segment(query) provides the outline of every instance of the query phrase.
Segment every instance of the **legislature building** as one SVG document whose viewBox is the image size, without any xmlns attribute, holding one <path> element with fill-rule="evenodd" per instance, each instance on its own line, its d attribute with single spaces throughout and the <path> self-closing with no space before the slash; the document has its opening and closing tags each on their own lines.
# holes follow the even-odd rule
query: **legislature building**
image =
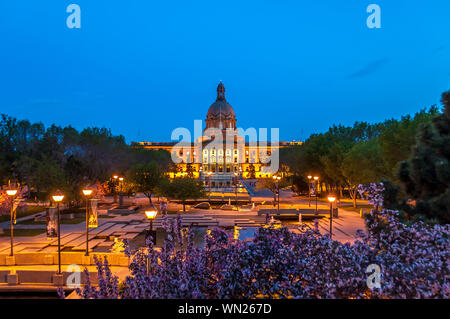
<svg viewBox="0 0 450 319">
<path fill-rule="evenodd" d="M 225 97 L 225 88 L 221 81 L 217 88 L 217 94 L 216 101 L 210 106 L 206 116 L 206 126 L 203 131 L 203 135 L 198 138 L 193 142 L 132 142 L 134 147 L 156 150 L 162 149 L 170 152 L 173 158 L 177 159 L 174 172 L 170 172 L 170 178 L 186 176 L 202 179 L 207 187 L 228 187 L 233 185 L 238 178 L 249 179 L 270 178 L 278 169 L 274 171 L 270 164 L 277 155 L 280 148 L 301 144 L 301 142 L 277 142 L 273 143 L 264 141 L 250 142 L 245 137 L 240 135 L 236 126 L 236 113 Z"/>
</svg>

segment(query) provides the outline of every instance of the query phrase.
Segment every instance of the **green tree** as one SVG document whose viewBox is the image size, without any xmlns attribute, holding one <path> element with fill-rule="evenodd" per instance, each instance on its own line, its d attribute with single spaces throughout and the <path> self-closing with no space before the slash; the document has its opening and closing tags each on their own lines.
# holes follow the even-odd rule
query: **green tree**
<svg viewBox="0 0 450 319">
<path fill-rule="evenodd" d="M 410 115 L 404 116 L 399 120 L 391 120 L 385 121 L 383 131 L 380 135 L 378 141 L 381 149 L 383 160 L 387 168 L 387 178 L 395 179 L 399 163 L 408 159 L 411 153 L 412 148 L 415 143 L 415 138 L 420 126 L 430 122 L 432 118 L 436 116 L 439 110 L 433 105 L 429 110 L 424 109 L 417 113 L 412 118 Z"/>
<path fill-rule="evenodd" d="M 427 123 L 420 128 L 417 137 L 417 142 L 413 149 L 411 157 L 407 161 L 403 161 L 400 165 L 398 176 L 406 193 L 407 197 L 415 202 L 415 205 L 410 205 L 406 211 L 406 215 L 411 218 L 416 219 L 423 219 L 431 222 L 450 223 L 450 109 L 450 91 L 442 94 L 442 102 L 445 108 L 443 113 L 433 118 L 432 123 Z"/>
<path fill-rule="evenodd" d="M 167 197 L 173 199 L 181 201 L 183 205 L 183 211 L 186 212 L 185 204 L 186 206 L 186 200 L 190 199 L 194 200 L 205 196 L 205 192 L 203 184 L 197 180 L 187 177 L 182 178 L 176 178 L 171 181 L 167 181 L 162 184 L 162 190 Z"/>
<path fill-rule="evenodd" d="M 157 192 L 159 186 L 164 178 L 164 173 L 156 162 L 152 161 L 153 162 L 136 164 L 136 165 L 132 167 L 128 173 L 128 179 L 133 185 L 135 192 L 142 192 L 149 199 L 149 203 L 152 204 L 152 195 Z"/>
<path fill-rule="evenodd" d="M 273 194 L 274 198 L 274 206 L 277 200 L 277 183 L 273 178 L 263 178 L 265 179 L 260 179 L 256 184 L 256 190 L 261 190 L 266 189 L 270 190 Z M 279 189 L 281 189 L 289 185 L 289 180 L 286 178 L 282 178 L 282 179 L 278 181 L 279 185 L 278 184 Z"/>
<path fill-rule="evenodd" d="M 81 198 L 81 189 L 87 184 L 91 184 L 91 181 L 88 181 L 85 174 L 86 168 L 81 161 L 73 156 L 70 156 L 66 161 L 64 167 L 63 166 L 66 185 L 64 188 L 66 195 L 65 200 L 69 202 L 74 202 L 79 205 Z"/>
<path fill-rule="evenodd" d="M 347 184 L 350 196 L 353 201 L 353 207 L 356 207 L 357 191 L 358 185 L 373 182 L 378 182 L 386 175 L 380 148 L 375 139 L 370 140 L 357 143 L 346 153 L 342 165 L 342 171 Z"/>
<path fill-rule="evenodd" d="M 270 190 L 273 194 L 274 198 L 274 205 L 276 201 L 276 193 L 277 189 L 276 182 L 271 178 L 265 178 L 257 181 L 256 186 L 256 190 L 262 190 L 266 189 Z"/>
<path fill-rule="evenodd" d="M 63 168 L 55 161 L 44 157 L 43 160 L 36 162 L 36 169 L 34 174 L 32 183 L 36 188 L 38 195 L 41 196 L 43 195 L 45 199 L 50 199 L 51 193 L 57 189 L 65 190 L 66 186 L 65 179 L 65 174 Z"/>
</svg>

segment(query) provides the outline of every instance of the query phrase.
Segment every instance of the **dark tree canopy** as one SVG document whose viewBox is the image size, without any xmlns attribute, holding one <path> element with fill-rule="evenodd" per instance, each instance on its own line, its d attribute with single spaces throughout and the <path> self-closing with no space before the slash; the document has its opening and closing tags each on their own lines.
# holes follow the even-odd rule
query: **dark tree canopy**
<svg viewBox="0 0 450 319">
<path fill-rule="evenodd" d="M 356 207 L 357 185 L 372 182 L 378 182 L 384 179 L 392 180 L 396 184 L 400 183 L 396 174 L 400 162 L 408 159 L 415 141 L 415 136 L 421 125 L 428 123 L 439 114 L 437 107 L 433 106 L 428 109 L 424 109 L 418 112 L 413 116 L 404 116 L 400 119 L 390 119 L 380 123 L 357 122 L 352 126 L 334 125 L 326 133 L 313 134 L 300 146 L 285 148 L 280 151 L 280 163 L 289 167 L 289 171 L 292 175 L 293 188 L 300 192 L 306 192 L 308 188 L 307 175 L 320 176 L 320 181 L 326 192 L 334 192 L 340 197 L 347 193 L 352 198 Z"/>
<path fill-rule="evenodd" d="M 28 186 L 31 190 L 36 192 L 37 197 L 43 199 L 49 199 L 49 193 L 57 189 L 61 189 L 69 201 L 80 199 L 80 190 L 84 185 L 107 181 L 114 174 L 123 174 L 136 164 L 154 161 L 161 167 L 168 167 L 170 160 L 170 154 L 166 151 L 154 151 L 134 149 L 126 144 L 124 136 L 114 136 L 109 129 L 92 127 L 79 131 L 70 126 L 64 127 L 53 125 L 46 128 L 42 123 L 31 123 L 26 120 L 18 120 L 3 114 L 0 117 L 0 184 L 3 185 L 12 180 Z"/>
<path fill-rule="evenodd" d="M 443 113 L 435 117 L 431 122 L 424 125 L 419 129 L 416 145 L 414 146 L 411 157 L 407 161 L 403 161 L 400 165 L 398 175 L 407 197 L 415 202 L 406 208 L 406 214 L 410 217 L 435 221 L 442 223 L 450 223 L 450 106 L 450 91 L 443 94 L 442 99 L 445 108 Z"/>
</svg>

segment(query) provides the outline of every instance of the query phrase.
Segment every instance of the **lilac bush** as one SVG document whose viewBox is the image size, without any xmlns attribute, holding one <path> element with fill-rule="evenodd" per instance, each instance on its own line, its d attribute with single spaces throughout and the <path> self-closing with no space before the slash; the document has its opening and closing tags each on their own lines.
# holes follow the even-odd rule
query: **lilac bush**
<svg viewBox="0 0 450 319">
<path fill-rule="evenodd" d="M 363 199 L 367 199 L 369 203 L 375 206 L 376 210 L 383 205 L 383 198 L 384 186 L 382 182 L 378 183 L 359 184 L 358 188 L 358 192 Z"/>
<path fill-rule="evenodd" d="M 193 232 L 189 229 L 183 232 L 180 218 L 169 220 L 165 215 L 163 225 L 169 233 L 162 248 L 157 250 L 149 240 L 147 249 L 140 249 L 133 256 L 129 267 L 131 274 L 120 284 L 117 277 L 111 274 L 107 261 L 97 262 L 98 272 L 98 287 L 87 283 L 79 293 L 82 298 L 446 298 L 450 297 L 449 274 L 449 225 L 430 226 L 423 223 L 404 225 L 398 219 L 397 212 L 385 210 L 380 212 L 373 210 L 367 220 L 367 234 L 360 230 L 359 237 L 351 244 L 338 242 L 320 234 L 316 227 L 311 228 L 306 225 L 299 226 L 300 233 L 294 233 L 283 227 L 279 228 L 268 225 L 259 229 L 251 242 L 238 240 L 222 229 L 211 229 L 206 236 L 204 247 L 194 247 Z M 367 284 L 367 266 L 375 264 L 381 268 L 381 287 L 370 289 Z M 371 188 L 377 192 L 382 186 Z"/>
</svg>

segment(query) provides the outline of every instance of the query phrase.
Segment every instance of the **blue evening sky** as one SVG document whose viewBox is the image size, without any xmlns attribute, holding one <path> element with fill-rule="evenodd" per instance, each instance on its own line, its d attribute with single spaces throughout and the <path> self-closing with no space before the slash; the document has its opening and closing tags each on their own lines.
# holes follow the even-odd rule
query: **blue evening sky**
<svg viewBox="0 0 450 319">
<path fill-rule="evenodd" d="M 411 113 L 439 102 L 441 93 L 450 88 L 450 0 L 390 0 L 242 1 L 147 1 L 55 0 L 31 1 L 0 1 L 0 112 L 22 119 L 73 126 L 79 129 L 89 126 L 109 127 L 114 134 L 123 134 L 127 140 L 169 141 L 172 130 L 177 127 L 193 128 L 194 119 L 204 119 L 209 106 L 215 100 L 217 83 L 222 80 L 226 88 L 226 97 L 235 110 L 239 127 L 279 127 L 281 140 L 305 140 L 311 133 L 324 131 L 334 123 L 351 124 L 355 121 L 378 121 Z M 71 2 L 81 6 L 81 29 L 69 29 L 66 25 L 66 8 Z M 368 29 L 366 8 L 371 2 L 381 6 L 381 29 Z"/>
</svg>

